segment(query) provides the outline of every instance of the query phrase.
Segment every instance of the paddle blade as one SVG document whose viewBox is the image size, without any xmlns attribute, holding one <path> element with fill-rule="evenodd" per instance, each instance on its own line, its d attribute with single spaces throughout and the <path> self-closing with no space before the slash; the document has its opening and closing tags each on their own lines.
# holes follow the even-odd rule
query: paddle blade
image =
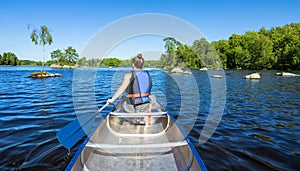
<svg viewBox="0 0 300 171">
<path fill-rule="evenodd" d="M 99 125 L 99 122 L 95 120 L 95 118 L 99 112 L 100 113 L 107 105 L 108 107 L 109 103 L 106 103 L 102 108 L 98 110 L 98 113 L 90 114 L 85 114 L 80 116 L 73 121 L 57 132 L 57 136 L 58 140 L 64 147 L 69 149 L 70 148 L 73 146 L 86 135 L 90 135 L 90 133 L 94 131 L 95 127 L 93 126 L 98 125 Z"/>
<path fill-rule="evenodd" d="M 77 118 L 73 121 L 64 127 L 64 128 L 57 132 L 57 137 L 59 141 L 64 147 L 69 149 L 70 148 L 72 147 L 80 140 L 85 136 L 90 134 L 89 133 L 92 131 L 93 124 L 94 126 L 96 122 L 95 120 L 96 114 L 86 114 Z"/>
</svg>

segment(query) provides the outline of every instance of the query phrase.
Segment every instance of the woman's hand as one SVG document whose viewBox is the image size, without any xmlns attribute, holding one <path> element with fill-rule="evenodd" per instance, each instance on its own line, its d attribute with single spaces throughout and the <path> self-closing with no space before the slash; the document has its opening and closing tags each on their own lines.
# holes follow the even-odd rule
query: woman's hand
<svg viewBox="0 0 300 171">
<path fill-rule="evenodd" d="M 112 104 L 113 103 L 113 99 L 109 99 L 108 98 L 107 103 Z"/>
</svg>

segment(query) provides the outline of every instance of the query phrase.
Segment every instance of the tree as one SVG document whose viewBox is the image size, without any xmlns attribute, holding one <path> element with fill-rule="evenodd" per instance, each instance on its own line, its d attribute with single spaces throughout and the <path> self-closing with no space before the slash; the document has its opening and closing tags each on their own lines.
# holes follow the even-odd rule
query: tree
<svg viewBox="0 0 300 171">
<path fill-rule="evenodd" d="M 176 50 L 178 46 L 179 43 L 175 38 L 171 37 L 167 37 L 162 40 L 165 41 L 165 46 L 164 46 L 166 50 L 167 56 L 167 63 L 171 66 L 172 66 L 176 65 L 177 61 L 176 56 Z"/>
<path fill-rule="evenodd" d="M 222 64 L 222 68 L 227 69 L 227 58 L 229 46 L 229 44 L 227 40 L 218 40 L 220 41 L 216 41 L 211 43 L 214 48 L 215 50 L 216 48 L 216 53 L 217 53 L 220 59 Z"/>
<path fill-rule="evenodd" d="M 77 64 L 83 66 L 87 66 L 88 65 L 88 61 L 87 61 L 86 57 L 84 57 L 79 59 L 78 58 Z"/>
<path fill-rule="evenodd" d="M 35 45 L 42 45 L 42 53 L 43 58 L 42 65 L 42 72 L 44 72 L 44 65 L 45 61 L 44 50 L 44 46 L 47 44 L 51 45 L 53 42 L 52 36 L 48 27 L 46 26 L 42 26 L 41 25 L 40 30 L 34 29 L 31 34 L 30 37 L 32 41 Z"/>
<path fill-rule="evenodd" d="M 122 61 L 116 58 L 104 58 L 102 61 L 102 65 L 105 66 L 120 66 L 121 62 Z"/>
<path fill-rule="evenodd" d="M 66 64 L 71 65 L 75 64 L 76 61 L 79 55 L 78 54 L 76 51 L 76 49 L 73 49 L 72 46 L 70 46 L 62 52 L 62 50 L 58 49 L 51 52 L 50 55 L 51 53 L 51 58 L 54 60 L 59 61 L 57 62 L 61 65 L 65 65 Z"/>
<path fill-rule="evenodd" d="M 64 55 L 60 49 L 58 49 L 53 51 L 49 54 L 51 55 L 51 59 L 55 60 L 59 63 L 62 63 L 64 60 Z"/>
<path fill-rule="evenodd" d="M 195 54 L 200 60 L 201 63 L 198 64 L 198 67 L 202 67 L 204 66 L 213 69 L 219 69 L 223 68 L 222 66 L 222 62 L 218 56 L 218 54 L 213 45 L 214 44 L 210 44 L 205 38 L 201 38 L 200 40 L 196 40 L 193 42 L 192 49 Z"/>
<path fill-rule="evenodd" d="M 167 56 L 164 54 L 162 54 L 159 60 L 160 62 L 158 66 L 159 67 L 163 68 L 167 66 Z"/>
<path fill-rule="evenodd" d="M 0 65 L 9 65 L 14 66 L 18 65 L 19 61 L 17 57 L 14 53 L 10 52 L 4 52 L 1 58 L 1 54 L 0 56 Z"/>
<path fill-rule="evenodd" d="M 74 64 L 78 57 L 79 56 L 75 49 L 73 49 L 70 45 L 69 48 L 68 46 L 66 50 L 65 48 L 65 54 L 64 52 L 65 59 L 68 63 L 69 65 Z"/>
</svg>

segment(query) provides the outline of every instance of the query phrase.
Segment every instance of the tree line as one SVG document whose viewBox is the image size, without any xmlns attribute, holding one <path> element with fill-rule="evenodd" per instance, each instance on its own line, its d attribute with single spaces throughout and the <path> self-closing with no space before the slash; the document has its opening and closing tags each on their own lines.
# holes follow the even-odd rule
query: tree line
<svg viewBox="0 0 300 171">
<path fill-rule="evenodd" d="M 300 69 L 300 23 L 296 24 L 287 24 L 282 27 L 275 27 L 269 30 L 263 27 L 258 32 L 252 31 L 247 32 L 242 35 L 234 34 L 227 40 L 223 40 L 212 42 L 212 46 L 213 45 L 224 63 L 224 68 L 227 69 L 241 68 L 242 69 Z"/>
<path fill-rule="evenodd" d="M 12 66 L 23 65 L 29 65 L 33 66 L 42 65 L 42 62 L 33 61 L 29 60 L 19 60 L 15 54 L 11 52 L 5 52 L 1 55 L 0 53 L 0 65 L 8 65 Z"/>
<path fill-rule="evenodd" d="M 78 59 L 77 64 L 81 66 L 108 66 L 115 67 L 122 66 L 127 67 L 132 65 L 132 60 L 130 59 L 126 59 L 122 60 L 117 58 L 111 57 L 107 57 L 101 60 L 102 59 L 97 59 L 91 58 L 93 59 L 88 59 L 85 57 Z M 144 66 L 148 66 L 146 67 L 153 66 L 159 66 L 160 61 L 158 60 L 146 60 Z"/>
<path fill-rule="evenodd" d="M 258 31 L 249 31 L 242 34 L 233 34 L 226 40 L 221 40 L 209 42 L 204 38 L 194 41 L 191 46 L 185 45 L 170 36 L 163 39 L 165 43 L 164 47 L 166 51 L 161 56 L 159 60 L 146 60 L 145 66 L 154 66 L 164 68 L 182 67 L 187 67 L 191 69 L 198 69 L 204 67 L 212 69 L 293 69 L 300 69 L 300 23 L 287 24 L 281 27 L 274 27 L 269 30 L 263 27 Z M 82 58 L 78 59 L 78 53 L 70 46 L 63 50 L 57 49 L 50 53 L 52 60 L 46 62 L 46 65 L 56 64 L 65 65 L 73 65 L 76 63 L 82 66 L 131 66 L 131 60 L 121 60 L 116 58 L 92 59 Z M 18 60 L 17 56 L 11 52 L 4 52 L 0 57 L 0 65 L 41 65 L 45 62 L 38 62 L 27 60 Z M 50 31 L 46 26 L 42 26 L 39 32 L 35 29 L 30 36 L 34 44 L 41 44 L 44 50 L 44 45 L 53 43 Z"/>
<path fill-rule="evenodd" d="M 283 70 L 288 69 L 300 69 L 300 23 L 296 24 L 292 24 L 287 24 L 282 27 L 274 27 L 269 30 L 263 27 L 258 31 L 249 31 L 242 35 L 236 34 L 231 35 L 228 40 L 224 40 L 214 41 L 210 43 L 203 37 L 199 40 L 195 40 L 191 46 L 184 45 L 174 38 L 170 37 L 164 38 L 166 53 L 161 55 L 160 62 L 160 67 L 187 67 L 193 69 L 197 69 L 203 67 L 214 69 L 281 69 Z"/>
</svg>

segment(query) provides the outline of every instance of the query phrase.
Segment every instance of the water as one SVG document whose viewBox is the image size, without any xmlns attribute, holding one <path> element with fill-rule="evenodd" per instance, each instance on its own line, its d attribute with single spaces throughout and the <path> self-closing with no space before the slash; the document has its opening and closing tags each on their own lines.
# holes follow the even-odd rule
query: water
<svg viewBox="0 0 300 171">
<path fill-rule="evenodd" d="M 251 73 L 251 71 L 225 71 L 226 78 L 210 78 L 206 71 L 192 71 L 195 78 L 191 75 L 167 74 L 156 69 L 149 72 L 153 79 L 153 91 L 161 103 L 178 118 L 180 124 L 187 130 L 191 129 L 188 136 L 193 142 L 209 170 L 300 170 L 300 77 L 283 77 L 275 76 L 276 71 L 261 71 L 263 77 L 257 81 L 242 79 L 242 76 Z M 45 68 L 52 73 L 61 73 L 62 77 L 42 79 L 32 79 L 27 77 L 33 72 L 39 71 L 41 67 L 0 67 L 0 170 L 64 170 L 81 143 L 76 144 L 70 151 L 61 146 L 56 137 L 56 133 L 75 118 L 77 114 L 91 111 L 104 105 L 107 98 L 111 97 L 111 91 L 115 90 L 120 83 L 126 70 L 118 71 L 103 68 L 99 70 L 77 70 L 79 71 Z M 203 144 L 199 144 L 199 137 L 206 121 L 212 119 L 207 115 L 222 105 L 222 99 L 226 102 L 221 121 L 211 137 Z M 210 83 L 215 82 L 217 86 L 222 86 L 225 82 L 227 87 L 219 87 L 213 88 Z M 224 92 L 219 92 L 222 88 L 226 90 L 226 96 L 222 97 Z M 104 112 L 108 111 L 113 107 L 109 106 Z M 216 98 L 212 97 L 215 92 Z M 215 104 L 221 105 L 211 106 Z"/>
</svg>

